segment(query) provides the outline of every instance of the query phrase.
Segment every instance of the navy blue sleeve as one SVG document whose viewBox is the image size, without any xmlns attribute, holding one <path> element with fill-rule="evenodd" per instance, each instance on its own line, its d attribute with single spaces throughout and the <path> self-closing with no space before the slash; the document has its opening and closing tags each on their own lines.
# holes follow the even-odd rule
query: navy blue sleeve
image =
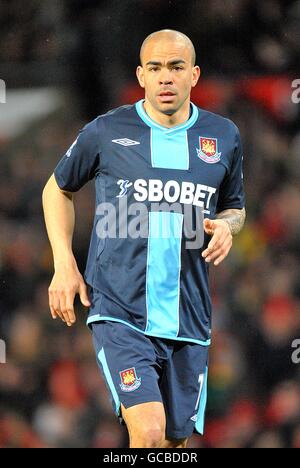
<svg viewBox="0 0 300 468">
<path fill-rule="evenodd" d="M 239 131 L 236 126 L 236 134 L 232 160 L 230 169 L 224 179 L 222 183 L 220 188 L 218 201 L 217 208 L 217 213 L 218 213 L 227 209 L 241 209 L 245 207 L 245 197 L 243 183 L 243 149 L 242 145 Z"/>
<path fill-rule="evenodd" d="M 73 192 L 77 191 L 90 180 L 94 178 L 99 169 L 100 159 L 100 135 L 99 131 L 100 119 L 97 118 L 81 129 L 77 138 L 66 153 L 58 163 L 54 171 L 55 178 L 58 185 L 62 190 Z"/>
</svg>

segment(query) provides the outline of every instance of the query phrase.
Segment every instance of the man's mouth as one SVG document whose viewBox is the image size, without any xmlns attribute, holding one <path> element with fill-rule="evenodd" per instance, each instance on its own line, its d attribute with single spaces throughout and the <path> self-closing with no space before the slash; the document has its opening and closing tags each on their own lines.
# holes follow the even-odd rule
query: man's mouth
<svg viewBox="0 0 300 468">
<path fill-rule="evenodd" d="M 159 96 L 175 96 L 175 93 L 174 93 L 170 91 L 164 91 L 160 93 Z"/>
<path fill-rule="evenodd" d="M 173 102 L 174 98 L 177 95 L 174 92 L 170 91 L 162 91 L 158 96 L 160 102 L 164 103 L 168 103 Z"/>
</svg>

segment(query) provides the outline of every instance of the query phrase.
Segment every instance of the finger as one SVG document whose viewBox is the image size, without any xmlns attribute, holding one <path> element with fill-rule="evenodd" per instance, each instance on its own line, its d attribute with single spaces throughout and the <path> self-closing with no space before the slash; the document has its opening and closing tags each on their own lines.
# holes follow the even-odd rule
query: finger
<svg viewBox="0 0 300 468">
<path fill-rule="evenodd" d="M 53 306 L 50 304 L 50 308 L 51 314 L 53 319 L 56 319 L 58 316 L 55 311 Z"/>
<path fill-rule="evenodd" d="M 80 283 L 79 290 L 79 294 L 81 302 L 84 306 L 89 307 L 91 306 L 91 304 L 88 297 L 87 289 L 86 285 L 83 281 Z"/>
<path fill-rule="evenodd" d="M 226 235 L 222 235 L 222 233 L 216 231 L 208 245 L 206 250 L 202 253 L 202 256 L 205 258 L 212 253 L 217 249 L 221 247 L 226 238 Z"/>
<path fill-rule="evenodd" d="M 222 261 L 223 263 L 223 260 L 227 257 L 229 252 L 226 252 L 226 253 L 218 257 L 214 262 L 214 266 L 218 266 Z"/>
<path fill-rule="evenodd" d="M 232 245 L 232 238 L 225 234 L 220 237 L 220 238 L 212 247 L 209 245 L 206 251 L 203 252 L 203 255 L 206 260 L 210 261 L 215 258 L 216 258 L 216 252 L 220 253 L 220 249 L 222 254 L 225 248 L 226 249 L 230 250 L 230 249 Z"/>
<path fill-rule="evenodd" d="M 205 261 L 210 262 L 211 262 L 217 259 L 221 256 L 225 254 L 226 255 L 227 255 L 229 251 L 229 247 L 222 246 L 222 247 L 216 250 L 205 259 Z"/>
<path fill-rule="evenodd" d="M 64 322 L 65 322 L 62 312 L 61 312 L 59 295 L 58 292 L 54 291 L 53 291 L 52 295 L 52 299 L 53 309 L 56 315 Z"/>
<path fill-rule="evenodd" d="M 72 324 L 69 319 L 69 317 L 66 306 L 66 296 L 64 292 L 61 292 L 59 295 L 60 304 L 60 308 L 65 321 L 68 326 L 71 326 Z"/>
<path fill-rule="evenodd" d="M 208 255 L 205 259 L 206 262 L 209 263 L 214 260 L 221 256 L 224 252 L 224 250 L 222 249 L 218 249 Z"/>
<path fill-rule="evenodd" d="M 52 318 L 55 320 L 57 318 L 57 314 L 56 314 L 54 309 L 53 306 L 50 305 L 50 309 Z"/>
<path fill-rule="evenodd" d="M 66 309 L 70 323 L 72 324 L 76 322 L 76 318 L 74 310 L 74 301 L 75 293 L 73 290 L 66 293 Z"/>
<path fill-rule="evenodd" d="M 49 300 L 49 306 L 51 313 L 52 318 L 55 319 L 57 318 L 57 314 L 56 314 L 53 306 L 52 293 L 51 291 L 48 292 Z"/>
<path fill-rule="evenodd" d="M 211 235 L 213 234 L 214 226 L 213 221 L 207 218 L 205 218 L 203 223 L 204 229 L 207 234 Z"/>
<path fill-rule="evenodd" d="M 222 262 L 227 256 L 231 248 L 232 244 L 232 242 L 226 242 L 222 247 L 211 254 L 211 255 L 205 260 L 210 262 L 214 261 L 214 265 L 216 266 Z"/>
</svg>

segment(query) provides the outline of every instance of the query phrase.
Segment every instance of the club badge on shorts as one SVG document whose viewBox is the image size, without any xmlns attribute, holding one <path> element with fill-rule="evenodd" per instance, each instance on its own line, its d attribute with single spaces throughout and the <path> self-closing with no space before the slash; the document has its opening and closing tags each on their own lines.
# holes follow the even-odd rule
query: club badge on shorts
<svg viewBox="0 0 300 468">
<path fill-rule="evenodd" d="M 197 153 L 198 157 L 207 163 L 211 164 L 219 162 L 221 158 L 221 151 L 219 154 L 218 149 L 218 140 L 215 138 L 210 138 L 200 137 L 200 149 L 197 148 Z"/>
<path fill-rule="evenodd" d="M 122 390 L 126 392 L 130 392 L 135 390 L 140 387 L 141 383 L 141 378 L 137 378 L 135 368 L 132 368 L 121 371 L 119 374 L 120 374 L 121 382 L 120 386 Z"/>
</svg>

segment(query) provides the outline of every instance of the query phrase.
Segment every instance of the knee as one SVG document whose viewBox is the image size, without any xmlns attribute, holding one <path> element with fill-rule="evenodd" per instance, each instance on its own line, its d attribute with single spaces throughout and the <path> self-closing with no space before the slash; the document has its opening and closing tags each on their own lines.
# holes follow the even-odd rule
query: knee
<svg viewBox="0 0 300 468">
<path fill-rule="evenodd" d="M 164 448 L 187 448 L 188 441 L 187 437 L 186 439 L 168 439 L 165 441 Z"/>
<path fill-rule="evenodd" d="M 132 447 L 149 448 L 157 448 L 161 447 L 165 439 L 165 433 L 163 429 L 164 428 L 151 426 L 149 427 L 145 427 L 140 429 L 139 433 L 132 437 L 131 445 Z"/>
</svg>

